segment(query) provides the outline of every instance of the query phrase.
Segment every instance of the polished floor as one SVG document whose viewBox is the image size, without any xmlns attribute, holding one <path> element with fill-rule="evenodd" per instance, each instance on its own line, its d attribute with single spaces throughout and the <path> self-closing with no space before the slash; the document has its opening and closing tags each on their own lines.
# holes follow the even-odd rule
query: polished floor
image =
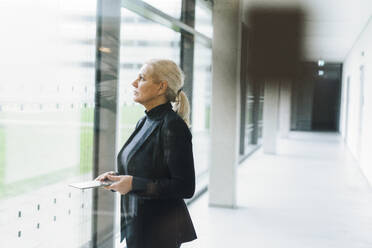
<svg viewBox="0 0 372 248">
<path fill-rule="evenodd" d="M 273 248 L 372 248 L 372 189 L 353 158 L 338 135 L 334 133 L 318 133 L 292 132 L 288 139 L 281 139 L 278 144 L 278 155 L 264 155 L 261 149 L 243 163 L 238 170 L 237 197 L 237 208 L 231 209 L 208 207 L 208 192 L 189 207 L 198 235 L 198 240 L 181 245 L 185 248 L 190 247 L 213 248 L 226 247 Z"/>
</svg>

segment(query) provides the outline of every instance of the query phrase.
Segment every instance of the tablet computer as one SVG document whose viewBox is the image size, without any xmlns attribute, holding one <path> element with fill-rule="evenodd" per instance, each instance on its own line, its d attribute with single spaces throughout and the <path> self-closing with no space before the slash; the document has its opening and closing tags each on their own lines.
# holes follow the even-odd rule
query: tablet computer
<svg viewBox="0 0 372 248">
<path fill-rule="evenodd" d="M 104 182 L 94 180 L 93 181 L 89 181 L 83 182 L 73 183 L 69 184 L 69 186 L 74 187 L 80 189 L 96 188 L 110 185 L 114 182 L 110 181 L 102 181 Z"/>
</svg>

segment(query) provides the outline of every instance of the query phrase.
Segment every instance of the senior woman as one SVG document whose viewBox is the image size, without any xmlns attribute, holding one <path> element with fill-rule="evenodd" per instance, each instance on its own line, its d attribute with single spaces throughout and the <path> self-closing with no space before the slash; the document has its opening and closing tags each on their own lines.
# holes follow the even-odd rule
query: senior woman
<svg viewBox="0 0 372 248">
<path fill-rule="evenodd" d="M 118 172 L 108 172 L 101 175 L 96 179 L 102 181 L 108 179 L 116 182 L 105 188 L 121 193 L 121 238 L 126 240 L 128 248 L 173 248 L 180 247 L 182 243 L 196 239 L 196 234 L 188 211 L 183 199 L 192 197 L 195 190 L 195 177 L 192 146 L 192 136 L 189 130 L 189 105 L 187 97 L 182 90 L 183 84 L 183 74 L 181 70 L 172 60 L 150 60 L 140 69 L 138 77 L 132 84 L 134 88 L 134 101 L 142 104 L 145 108 L 145 116 L 139 120 L 134 131 L 117 156 Z"/>
</svg>

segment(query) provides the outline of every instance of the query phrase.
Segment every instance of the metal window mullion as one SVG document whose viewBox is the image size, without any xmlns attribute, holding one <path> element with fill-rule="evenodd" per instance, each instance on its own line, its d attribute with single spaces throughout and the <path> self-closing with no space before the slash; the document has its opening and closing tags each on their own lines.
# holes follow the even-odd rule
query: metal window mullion
<svg viewBox="0 0 372 248">
<path fill-rule="evenodd" d="M 96 39 L 95 88 L 94 127 L 94 135 L 93 154 L 94 158 L 93 165 L 93 176 L 95 177 L 104 172 L 115 170 L 116 162 L 116 151 L 117 125 L 118 79 L 119 81 L 120 29 L 121 20 L 120 13 L 120 2 L 116 0 L 97 0 L 97 26 Z M 92 247 L 113 247 L 115 243 L 114 227 L 115 221 L 115 195 L 110 193 L 93 189 L 93 195 L 92 234 Z M 107 213 L 104 215 L 99 213 Z"/>
<path fill-rule="evenodd" d="M 194 35 L 186 32 L 181 32 L 180 60 L 181 67 L 185 75 L 184 91 L 188 97 L 190 105 L 190 109 L 192 112 L 193 100 L 193 90 L 194 68 Z M 189 26 L 193 28 L 195 25 L 195 0 L 182 0 L 181 20 Z M 192 115 L 190 115 L 190 120 L 192 124 Z"/>
</svg>

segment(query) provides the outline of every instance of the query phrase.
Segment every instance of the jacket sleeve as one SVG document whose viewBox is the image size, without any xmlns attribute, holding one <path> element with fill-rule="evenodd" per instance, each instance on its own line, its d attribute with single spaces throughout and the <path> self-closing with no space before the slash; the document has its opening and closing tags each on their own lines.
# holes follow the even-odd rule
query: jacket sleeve
<svg viewBox="0 0 372 248">
<path fill-rule="evenodd" d="M 149 198 L 190 198 L 193 196 L 195 189 L 195 176 L 193 154 L 192 147 L 191 134 L 186 124 L 180 119 L 176 119 L 165 123 L 162 129 L 162 145 L 164 152 L 163 163 L 168 168 L 170 176 L 164 179 L 150 179 L 139 177 L 133 177 L 131 194 L 133 193 L 140 197 Z"/>
</svg>

